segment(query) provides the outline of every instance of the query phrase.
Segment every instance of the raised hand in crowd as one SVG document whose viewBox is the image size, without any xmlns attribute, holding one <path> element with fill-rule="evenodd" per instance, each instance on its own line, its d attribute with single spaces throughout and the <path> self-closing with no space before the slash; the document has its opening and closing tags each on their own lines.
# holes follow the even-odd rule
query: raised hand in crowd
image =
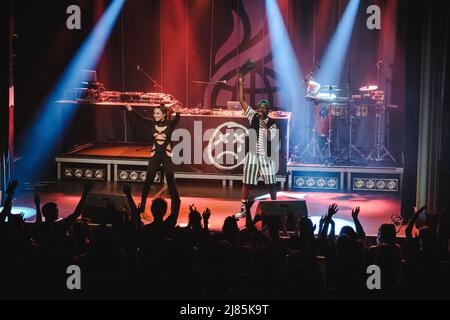
<svg viewBox="0 0 450 320">
<path fill-rule="evenodd" d="M 92 190 L 94 186 L 94 182 L 90 181 L 84 184 L 83 192 L 78 204 L 73 213 L 66 218 L 65 221 L 70 224 L 76 221 L 76 218 L 77 220 L 79 216 L 81 216 L 84 206 L 87 200 L 89 194 Z"/>
<path fill-rule="evenodd" d="M 334 226 L 333 216 L 336 215 L 339 210 L 339 209 L 336 203 L 333 203 L 333 204 L 329 206 L 327 213 L 323 219 L 323 226 L 321 230 L 320 236 L 322 240 L 329 239 L 333 239 L 334 237 L 334 231 L 336 230 L 333 230 Z M 330 224 L 332 228 L 331 227 L 330 238 L 328 236 L 328 231 Z"/>
<path fill-rule="evenodd" d="M 416 211 L 414 213 L 407 226 L 405 230 L 405 235 L 408 241 L 409 240 L 413 238 L 412 232 L 414 227 L 414 226 L 418 219 L 421 214 L 426 210 L 426 206 L 423 206 L 423 207 Z"/>
<path fill-rule="evenodd" d="M 334 203 L 333 204 L 329 206 L 326 217 L 327 218 L 331 219 L 339 210 L 337 205 L 338 204 Z"/>
<path fill-rule="evenodd" d="M 12 207 L 12 203 L 14 192 L 18 185 L 18 181 L 16 180 L 12 180 L 8 185 L 6 192 L 7 197 L 6 197 L 3 210 L 0 214 L 0 223 L 4 223 L 5 222 L 7 217 L 11 214 Z"/>
<path fill-rule="evenodd" d="M 359 220 L 360 207 L 358 205 L 354 210 L 353 209 L 351 215 L 356 229 L 356 233 L 357 233 L 359 239 L 365 239 L 365 237 L 366 235 L 362 225 Z"/>
<path fill-rule="evenodd" d="M 42 217 L 41 202 L 41 198 L 40 194 L 36 192 L 35 194 L 34 192 L 34 200 L 36 211 L 36 218 L 35 223 L 39 224 L 42 223 Z"/>
<path fill-rule="evenodd" d="M 209 220 L 211 216 L 211 212 L 209 208 L 207 208 L 203 211 L 202 215 L 203 223 L 204 230 L 209 232 Z"/>
<path fill-rule="evenodd" d="M 251 197 L 248 197 L 245 203 L 247 215 L 246 213 L 246 228 L 252 228 L 255 226 L 255 222 L 252 219 L 251 213 L 251 209 L 255 202 L 255 200 L 253 196 L 249 196 Z"/>
</svg>

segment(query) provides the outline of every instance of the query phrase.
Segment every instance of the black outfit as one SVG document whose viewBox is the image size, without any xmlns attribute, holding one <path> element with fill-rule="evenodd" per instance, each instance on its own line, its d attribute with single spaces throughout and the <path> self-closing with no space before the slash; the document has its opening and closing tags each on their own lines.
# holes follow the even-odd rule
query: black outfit
<svg viewBox="0 0 450 320">
<path fill-rule="evenodd" d="M 133 109 L 133 114 L 137 115 L 142 120 L 150 126 L 153 139 L 154 139 L 149 160 L 146 179 L 142 192 L 142 201 L 144 205 L 151 187 L 151 185 L 154 181 L 157 172 L 160 168 L 162 166 L 167 182 L 170 194 L 172 199 L 179 199 L 179 195 L 175 185 L 174 170 L 172 160 L 172 153 L 171 136 L 174 129 L 180 121 L 180 115 L 178 112 L 173 120 L 166 120 L 158 122 L 151 118 L 145 117 Z"/>
</svg>

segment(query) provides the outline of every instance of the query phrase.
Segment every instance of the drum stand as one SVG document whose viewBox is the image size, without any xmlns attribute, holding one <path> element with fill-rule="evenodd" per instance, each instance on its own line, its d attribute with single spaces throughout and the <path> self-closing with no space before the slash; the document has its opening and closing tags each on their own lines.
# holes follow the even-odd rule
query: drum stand
<svg viewBox="0 0 450 320">
<path fill-rule="evenodd" d="M 358 165 L 359 163 L 354 160 L 353 159 L 353 151 L 355 151 L 361 158 L 366 159 L 366 158 L 358 148 L 352 143 L 353 133 L 353 123 L 354 115 L 351 114 L 350 110 L 348 110 L 349 114 L 349 143 L 347 147 L 337 156 L 333 164 L 334 165 L 350 166 L 351 165 Z M 347 154 L 347 159 L 342 157 Z"/>
<path fill-rule="evenodd" d="M 313 160 L 318 158 L 321 163 L 324 161 L 324 157 L 321 150 L 320 146 L 317 140 L 317 134 L 316 121 L 315 104 L 310 102 L 310 109 L 311 111 L 311 106 L 312 104 L 313 116 L 313 132 L 311 140 L 309 142 L 305 148 L 299 156 L 300 161 L 302 161 L 305 157 L 307 152 L 311 157 L 312 159 Z"/>
<path fill-rule="evenodd" d="M 378 64 L 377 65 L 378 69 L 385 80 L 385 91 L 384 102 L 381 107 L 377 108 L 377 112 L 376 116 L 377 120 L 376 125 L 376 129 L 375 146 L 369 154 L 367 158 L 368 161 L 377 161 L 377 162 L 385 160 L 386 156 L 389 156 L 394 163 L 397 162 L 396 160 L 386 147 L 382 141 L 381 137 L 382 121 L 382 115 L 387 111 L 388 91 L 389 83 L 391 81 L 385 74 Z"/>
<path fill-rule="evenodd" d="M 350 74 L 351 64 L 349 61 L 348 66 L 348 99 L 347 104 L 348 110 L 347 110 L 349 117 L 349 143 L 347 147 L 337 156 L 333 164 L 334 165 L 349 166 L 354 165 L 358 165 L 359 163 L 353 160 L 353 150 L 361 156 L 361 158 L 366 159 L 366 158 L 358 148 L 352 143 L 353 132 L 353 122 L 354 116 L 352 112 L 351 107 L 352 107 L 350 97 L 351 99 L 351 87 Z M 345 154 L 347 154 L 346 158 L 342 159 Z"/>
<path fill-rule="evenodd" d="M 384 114 L 386 110 L 385 106 L 384 106 L 377 109 L 376 119 L 377 119 L 376 125 L 376 129 L 375 146 L 369 154 L 366 159 L 369 161 L 377 161 L 377 162 L 385 160 L 386 156 L 389 156 L 395 164 L 396 160 L 381 141 L 382 118 L 383 112 Z"/>
<path fill-rule="evenodd" d="M 329 122 L 328 127 L 329 125 L 328 134 L 326 138 L 326 142 L 325 145 L 323 149 L 326 154 L 327 158 L 327 164 L 329 164 L 330 160 L 332 157 L 332 152 L 331 147 L 333 130 L 332 127 L 332 118 L 330 114 L 328 115 L 328 119 L 327 121 Z"/>
</svg>

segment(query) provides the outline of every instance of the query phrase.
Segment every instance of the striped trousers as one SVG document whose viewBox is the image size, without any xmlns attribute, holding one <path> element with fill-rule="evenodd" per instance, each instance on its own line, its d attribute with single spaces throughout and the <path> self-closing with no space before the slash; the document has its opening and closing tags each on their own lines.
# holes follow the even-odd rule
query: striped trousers
<svg viewBox="0 0 450 320">
<path fill-rule="evenodd" d="M 249 185 L 257 185 L 260 177 L 262 177 L 265 184 L 276 184 L 276 178 L 275 165 L 273 160 L 269 160 L 266 156 L 260 155 L 253 152 L 249 152 L 246 157 L 244 165 L 243 176 L 243 183 Z"/>
</svg>

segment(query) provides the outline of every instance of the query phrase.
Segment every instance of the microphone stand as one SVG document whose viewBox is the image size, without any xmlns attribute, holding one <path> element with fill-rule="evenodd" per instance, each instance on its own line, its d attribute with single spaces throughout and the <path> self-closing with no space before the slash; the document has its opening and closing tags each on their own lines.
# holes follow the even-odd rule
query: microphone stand
<svg viewBox="0 0 450 320">
<path fill-rule="evenodd" d="M 196 80 L 192 81 L 193 84 L 197 84 L 210 85 L 218 85 L 222 84 L 225 85 L 227 84 L 226 80 L 212 82 L 202 81 L 194 81 Z"/>
<path fill-rule="evenodd" d="M 159 90 L 163 91 L 163 87 L 154 79 L 149 75 L 146 72 L 146 71 L 139 66 L 137 66 L 137 70 L 142 72 L 147 79 L 153 83 L 153 87 L 156 88 L 161 89 Z"/>
</svg>

